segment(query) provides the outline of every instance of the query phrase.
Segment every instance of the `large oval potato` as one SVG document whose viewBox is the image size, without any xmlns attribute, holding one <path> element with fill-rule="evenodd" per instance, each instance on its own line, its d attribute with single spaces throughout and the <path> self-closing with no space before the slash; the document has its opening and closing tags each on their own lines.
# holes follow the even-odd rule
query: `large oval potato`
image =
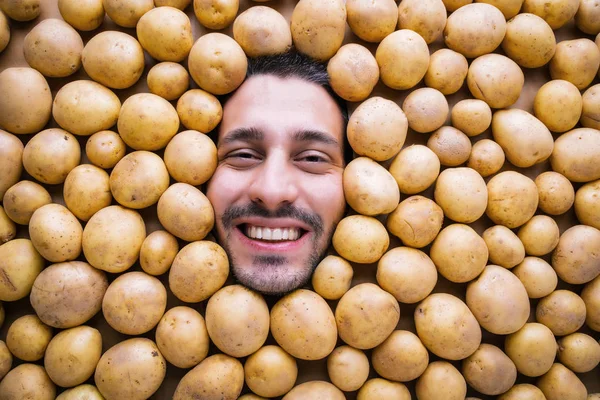
<svg viewBox="0 0 600 400">
<path fill-rule="evenodd" d="M 343 174 L 343 187 L 346 200 L 349 205 L 360 214 L 370 216 L 389 213 L 397 207 L 400 199 L 400 192 L 392 175 L 383 167 L 374 161 L 367 157 L 358 157 L 346 165 Z"/>
<path fill-rule="evenodd" d="M 247 358 L 244 367 L 245 382 L 253 392 L 266 397 L 276 397 L 281 396 L 290 391 L 293 387 L 297 379 L 298 371 L 296 360 L 278 346 L 271 345 L 263 347 Z"/>
<path fill-rule="evenodd" d="M 353 215 L 345 218 L 340 221 L 335 230 L 332 240 L 333 245 L 338 254 L 348 260 L 359 263 L 372 263 L 378 261 L 389 247 L 389 236 L 383 224 L 373 217 L 358 215 Z"/>
<path fill-rule="evenodd" d="M 404 90 L 409 89 L 417 85 L 425 75 L 428 68 L 430 59 L 428 46 L 424 39 L 414 31 L 407 29 L 401 29 L 390 34 L 383 39 L 377 48 L 375 56 L 380 69 L 380 79 L 387 86 L 393 89 L 400 90 Z"/>
<path fill-rule="evenodd" d="M 467 385 L 465 379 L 457 369 L 451 363 L 444 361 L 434 361 L 429 364 L 426 369 L 416 382 L 416 394 L 419 400 L 464 400 L 467 392 Z M 439 385 L 439 382 L 444 382 L 444 385 Z"/>
<path fill-rule="evenodd" d="M 556 47 L 556 51 L 550 63 L 550 74 L 553 79 L 561 79 L 566 80 L 572 83 L 580 90 L 587 88 L 592 82 L 597 74 L 598 69 L 600 65 L 600 50 L 591 39 L 584 38 L 560 41 Z"/>
<path fill-rule="evenodd" d="M 577 128 L 563 134 L 555 141 L 554 149 L 550 158 L 550 162 L 553 170 L 560 173 L 573 182 L 587 182 L 600 179 L 600 163 L 595 162 L 600 156 L 600 137 L 597 130 L 589 128 Z"/>
<path fill-rule="evenodd" d="M 210 137 L 198 131 L 190 130 L 179 133 L 170 141 L 165 150 L 163 158 L 169 174 L 177 181 L 196 186 L 200 185 L 208 181 L 213 174 L 217 167 L 218 161 L 216 145 Z"/>
<path fill-rule="evenodd" d="M 29 235 L 33 244 L 41 255 L 47 260 L 53 263 L 74 260 L 80 255 L 82 247 L 82 238 L 83 230 L 80 223 L 74 215 L 65 207 L 59 204 L 46 204 L 38 209 L 33 213 L 29 223 Z"/>
<path fill-rule="evenodd" d="M 552 331 L 543 324 L 534 322 L 535 323 L 527 323 L 519 330 L 510 334 L 506 337 L 504 346 L 506 353 L 514 363 L 519 373 L 527 376 L 534 377 L 540 376 L 546 373 L 551 367 L 555 359 L 557 351 L 557 343 Z"/>
<path fill-rule="evenodd" d="M 537 187 L 531 179 L 524 175 L 514 171 L 506 171 L 498 174 L 488 181 L 487 187 L 488 191 L 488 205 L 486 211 L 487 216 L 495 223 L 511 228 L 519 227 L 531 219 L 536 211 L 539 199 L 538 194 Z"/>
<path fill-rule="evenodd" d="M 537 387 L 540 388 L 547 400 L 562 400 L 567 399 L 582 400 L 586 400 L 587 395 L 587 391 L 585 386 L 579 378 L 573 372 L 563 365 L 559 363 L 555 363 L 547 373 L 537 380 Z"/>
<path fill-rule="evenodd" d="M 47 400 L 51 400 L 55 399 L 56 393 L 56 387 L 48 376 L 43 367 L 33 364 L 25 363 L 16 367 L 9 372 L 0 383 L 0 400 L 26 399 Z"/>
<path fill-rule="evenodd" d="M 160 197 L 157 207 L 157 212 L 159 221 L 168 232 L 179 238 L 190 242 L 204 239 L 214 226 L 214 211 L 207 197 L 198 188 L 186 183 L 175 183 L 166 189 Z"/>
<path fill-rule="evenodd" d="M 573 284 L 582 284 L 590 281 L 600 275 L 600 254 L 597 252 L 600 247 L 600 230 L 587 225 L 576 225 L 563 232 L 552 255 L 552 265 L 558 275 L 563 281 Z"/>
<path fill-rule="evenodd" d="M 519 98 L 524 85 L 525 78 L 522 70 L 514 61 L 507 57 L 499 54 L 491 53 L 479 57 L 471 62 L 467 76 L 467 84 L 470 92 L 477 99 L 485 101 L 492 108 L 505 108 L 514 104 Z"/>
<path fill-rule="evenodd" d="M 582 298 L 575 293 L 568 290 L 556 290 L 539 301 L 536 308 L 536 320 L 545 325 L 557 336 L 564 336 L 575 332 L 581 328 L 585 322 L 586 318 L 586 305 Z"/>
<path fill-rule="evenodd" d="M 538 68 L 548 63 L 552 58 L 555 52 L 556 46 L 556 40 L 552 28 L 541 18 L 534 14 L 526 13 L 522 13 L 509 20 L 506 26 L 506 33 L 502 42 L 502 47 L 506 55 L 523 67 L 528 68 Z"/>
<path fill-rule="evenodd" d="M 462 372 L 468 384 L 482 394 L 491 395 L 497 395 L 505 392 L 513 386 L 517 377 L 517 370 L 514 364 L 511 360 L 502 350 L 495 346 L 483 343 L 479 347 L 476 351 L 462 362 Z"/>
<path fill-rule="evenodd" d="M 244 370 L 241 362 L 234 358 L 223 354 L 216 354 L 205 359 L 182 378 L 177 387 L 173 396 L 173 400 L 186 400 L 194 398 L 204 400 L 214 399 L 219 398 L 223 400 L 233 400 L 237 399 L 241 392 L 244 384 Z"/>
<path fill-rule="evenodd" d="M 464 168 L 449 168 L 441 172 L 436 182 L 434 197 L 436 202 L 442 209 L 445 216 L 457 222 L 466 224 L 478 220 L 485 212 L 487 205 L 487 190 L 485 182 L 478 172 L 472 169 L 463 167 Z"/>
<path fill-rule="evenodd" d="M 0 301 L 14 301 L 25 297 L 29 294 L 36 279 L 44 267 L 45 261 L 37 251 L 29 239 L 14 239 L 1 245 L 0 246 L 0 268 L 3 272 L 3 278 L 0 282 Z"/>
<path fill-rule="evenodd" d="M 18 183 L 23 169 L 22 160 L 24 145 L 16 136 L 2 130 L 0 130 L 0 199 L 2 199 L 8 189 Z M 3 202 L 4 208 L 7 205 Z"/>
<path fill-rule="evenodd" d="M 143 48 L 154 58 L 161 61 L 181 62 L 189 53 L 193 44 L 193 39 L 191 25 L 189 18 L 184 12 L 176 8 L 167 6 L 168 7 L 158 7 L 151 10 L 142 15 L 136 26 L 136 32 L 138 40 Z"/>
</svg>

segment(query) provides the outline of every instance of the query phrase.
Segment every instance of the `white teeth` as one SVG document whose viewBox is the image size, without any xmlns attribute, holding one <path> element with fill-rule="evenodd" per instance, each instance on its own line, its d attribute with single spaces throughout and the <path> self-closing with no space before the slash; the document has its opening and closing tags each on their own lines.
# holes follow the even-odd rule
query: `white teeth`
<svg viewBox="0 0 600 400">
<path fill-rule="evenodd" d="M 259 239 L 271 241 L 276 241 L 297 240 L 300 236 L 300 232 L 299 228 L 272 228 L 246 225 L 246 235 L 251 238 L 255 239 Z"/>
</svg>

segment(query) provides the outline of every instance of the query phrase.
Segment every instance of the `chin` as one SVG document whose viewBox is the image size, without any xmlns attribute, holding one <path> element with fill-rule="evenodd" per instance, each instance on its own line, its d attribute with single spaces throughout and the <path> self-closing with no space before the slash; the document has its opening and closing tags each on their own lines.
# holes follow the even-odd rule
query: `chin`
<svg viewBox="0 0 600 400">
<path fill-rule="evenodd" d="M 308 284 L 311 278 L 314 268 L 311 264 L 303 267 L 295 267 L 283 265 L 262 265 L 258 266 L 255 264 L 251 266 L 232 266 L 232 272 L 238 282 L 243 285 L 264 295 L 282 296 Z"/>
</svg>

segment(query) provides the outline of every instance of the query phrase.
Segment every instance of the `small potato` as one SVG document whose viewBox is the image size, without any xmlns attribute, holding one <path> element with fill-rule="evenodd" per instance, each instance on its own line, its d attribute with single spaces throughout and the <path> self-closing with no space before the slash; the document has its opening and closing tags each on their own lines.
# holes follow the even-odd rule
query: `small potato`
<svg viewBox="0 0 600 400">
<path fill-rule="evenodd" d="M 462 372 L 469 385 L 482 394 L 491 395 L 497 395 L 505 392 L 513 386 L 516 380 L 517 372 L 515 365 L 507 355 L 502 350 L 495 346 L 487 344 L 481 344 L 477 351 L 462 362 Z"/>
<path fill-rule="evenodd" d="M 507 21 L 512 18 L 518 14 L 520 10 L 524 0 L 476 0 L 476 2 L 481 3 L 486 3 L 494 6 L 500 10 L 503 14 Z"/>
<path fill-rule="evenodd" d="M 404 245 L 417 248 L 421 248 L 430 244 L 438 234 L 442 227 L 444 216 L 442 209 L 434 201 L 422 196 L 412 196 L 401 202 L 396 209 L 389 214 L 386 222 L 388 231 L 399 238 Z"/>
<path fill-rule="evenodd" d="M 494 176 L 487 184 L 488 194 L 488 205 L 486 211 L 487 216 L 495 223 L 512 229 L 520 226 L 527 222 L 535 213 L 538 203 L 538 194 L 536 185 L 531 179 L 524 175 L 514 171 L 505 171 Z"/>
<path fill-rule="evenodd" d="M 478 172 L 484 178 L 496 173 L 503 167 L 505 160 L 505 155 L 500 145 L 492 140 L 484 139 L 477 142 L 472 146 L 470 155 L 467 163 L 467 167 L 471 168 Z"/>
<path fill-rule="evenodd" d="M 591 39 L 581 38 L 580 39 L 566 40 L 559 42 L 556 46 L 556 51 L 550 63 L 550 74 L 553 79 L 561 79 L 566 80 L 572 83 L 580 90 L 587 88 L 592 82 L 596 75 L 600 64 L 600 50 Z"/>
<path fill-rule="evenodd" d="M 43 358 L 48 344 L 52 338 L 53 332 L 52 328 L 45 324 L 35 315 L 25 315 L 15 320 L 10 326 L 6 335 L 6 344 L 11 353 L 16 357 L 24 361 L 37 361 Z"/>
<path fill-rule="evenodd" d="M 576 225 L 566 230 L 561 236 L 552 257 L 552 265 L 559 277 L 564 281 L 571 284 L 582 284 L 590 281 L 600 274 L 600 255 L 598 251 L 600 244 L 600 230 L 590 226 L 582 225 Z"/>
<path fill-rule="evenodd" d="M 466 99 L 458 102 L 452 107 L 451 116 L 452 125 L 470 137 L 476 136 L 484 132 L 490 127 L 492 119 L 492 113 L 489 105 L 482 100 L 472 99 Z"/>
<path fill-rule="evenodd" d="M 485 230 L 482 236 L 489 250 L 489 259 L 492 263 L 503 267 L 509 269 L 514 267 L 518 264 L 522 262 L 525 257 L 525 248 L 517 235 L 509 229 L 501 225 L 495 225 Z"/>
<path fill-rule="evenodd" d="M 436 203 L 442 208 L 445 216 L 457 222 L 466 224 L 474 222 L 484 215 L 487 205 L 487 190 L 485 182 L 481 176 L 472 168 L 449 168 L 441 172 L 436 182 L 434 195 Z M 449 129 L 455 129 L 450 127 L 445 127 Z"/>
<path fill-rule="evenodd" d="M 233 37 L 240 45 L 248 57 L 255 57 L 279 54 L 288 51 L 292 45 L 292 38 L 289 25 L 285 18 L 277 11 L 271 7 L 261 6 L 254 6 L 239 14 L 233 23 Z"/>
<path fill-rule="evenodd" d="M 58 8 L 61 15 L 65 21 L 76 29 L 82 31 L 91 31 L 96 29 L 101 25 L 104 20 L 105 13 L 102 0 L 58 0 Z"/>
<path fill-rule="evenodd" d="M 0 382 L 4 377 L 11 369 L 12 365 L 13 357 L 5 343 L 5 342 L 0 340 Z M 368 359 L 367 362 L 368 364 Z M 368 370 L 368 365 L 367 368 Z"/>
<path fill-rule="evenodd" d="M 1 245 L 0 246 L 0 268 L 3 272 L 3 278 L 0 282 L 0 301 L 14 301 L 28 296 L 31 290 L 35 280 L 42 270 L 45 264 L 44 260 L 39 254 L 29 239 L 14 239 Z"/>
<path fill-rule="evenodd" d="M 161 353 L 167 361 L 179 368 L 190 368 L 195 366 L 205 359 L 208 353 L 210 340 L 206 327 L 205 320 L 199 312 L 189 307 L 179 306 L 170 309 L 164 314 L 156 328 L 156 343 Z"/>
<path fill-rule="evenodd" d="M 169 288 L 177 298 L 185 302 L 192 303 L 196 303 L 207 299 L 223 286 L 226 281 L 229 274 L 229 264 L 227 256 L 225 252 L 218 244 L 208 241 L 194 241 L 181 249 L 173 261 L 169 274 Z"/>
<path fill-rule="evenodd" d="M 582 126 L 588 128 L 600 129 L 600 83 L 589 88 L 583 93 L 582 100 L 582 112 L 580 121 Z M 600 49 L 600 35 L 599 33 L 597 40 L 599 51 Z"/>
<path fill-rule="evenodd" d="M 23 51 L 25 59 L 29 66 L 37 70 L 47 77 L 65 77 L 74 74 L 81 66 L 81 56 L 83 49 L 83 41 L 79 34 L 67 23 L 59 19 L 49 18 L 42 21 L 33 28 L 25 37 L 23 43 Z"/>
<path fill-rule="evenodd" d="M 51 265 L 39 274 L 33 285 L 30 298 L 31 304 L 36 313 L 44 323 L 53 327 L 63 329 L 71 328 L 85 323 L 101 310 L 102 301 L 108 286 L 108 282 L 105 273 L 94 268 L 86 262 L 74 261 Z"/>
<path fill-rule="evenodd" d="M 437 282 L 437 273 L 435 265 L 425 252 L 407 247 L 396 247 L 385 254 L 380 260 L 377 267 L 377 281 L 380 287 L 393 295 L 399 302 L 409 304 L 418 302 L 426 298 L 433 290 Z"/>
<path fill-rule="evenodd" d="M 104 400 L 104 398 L 95 386 L 88 384 L 83 384 L 70 389 L 66 390 L 59 395 L 55 400 L 79 400 L 83 399 L 88 400 Z"/>
<path fill-rule="evenodd" d="M 199 131 L 205 133 L 211 132 L 221 121 L 223 112 L 222 107 L 218 99 L 211 94 L 200 89 L 193 89 L 184 93 L 178 101 L 176 109 L 181 122 L 187 129 Z"/>
<path fill-rule="evenodd" d="M 600 179 L 586 184 L 579 188 L 575 197 L 575 211 L 577 218 L 581 223 L 595 228 L 600 230 Z"/>
<path fill-rule="evenodd" d="M 581 297 L 586 305 L 586 324 L 592 329 L 596 331 L 600 331 L 600 277 L 597 277 L 585 285 L 581 293 Z"/>
<path fill-rule="evenodd" d="M 347 202 L 354 210 L 363 215 L 372 216 L 389 213 L 397 207 L 400 199 L 400 193 L 393 176 L 383 167 L 368 157 L 358 157 L 346 165 L 343 174 L 343 186 L 345 197 Z"/>
<path fill-rule="evenodd" d="M 553 170 L 560 173 L 573 182 L 588 182 L 600 179 L 600 164 L 595 162 L 600 156 L 600 137 L 597 130 L 588 128 L 578 128 L 563 134 L 554 142 L 554 149 L 550 158 L 550 162 Z"/>
<path fill-rule="evenodd" d="M 7 18 L 0 8 L 0 54 L 7 46 L 10 41 L 11 35 L 9 23 Z"/>
<path fill-rule="evenodd" d="M 298 370 L 296 360 L 278 346 L 270 345 L 261 348 L 253 354 L 248 357 L 244 365 L 245 382 L 253 392 L 266 397 L 276 397 L 281 396 L 288 392 L 293 388 L 298 374 Z"/>
<path fill-rule="evenodd" d="M 176 181 L 187 183 L 194 186 L 201 185 L 210 179 L 216 169 L 218 163 L 217 150 L 214 142 L 206 135 L 197 131 L 190 130 L 179 133 L 170 141 L 165 150 L 163 158 L 169 173 Z"/>
<path fill-rule="evenodd" d="M 40 4 L 40 0 L 4 0 L 2 3 L 1 8 L 4 13 L 13 20 L 22 22 L 26 21 L 30 21 L 36 18 L 40 15 L 41 11 Z"/>
<path fill-rule="evenodd" d="M 555 132 L 565 132 L 574 128 L 582 115 L 583 103 L 582 97 L 576 86 L 565 80 L 552 80 L 541 87 L 536 94 L 534 101 L 534 114 L 538 118 L 545 124 L 548 129 Z"/>
<path fill-rule="evenodd" d="M 449 126 L 443 126 L 434 132 L 427 141 L 427 146 L 436 153 L 442 165 L 454 167 L 458 166 L 466 162 L 469 158 L 472 148 L 470 140 L 464 133 L 457 129 Z"/>
<path fill-rule="evenodd" d="M 142 16 L 153 8 L 154 8 L 153 0 L 136 0 L 132 1 L 116 0 L 103 0 L 103 5 L 107 15 L 118 25 L 127 28 L 134 28 Z"/>
<path fill-rule="evenodd" d="M 278 344 L 288 353 L 296 358 L 304 360 L 318 360 L 327 357 L 335 348 L 338 332 L 335 318 L 331 309 L 322 297 L 311 291 L 303 289 L 299 289 L 281 298 L 271 309 L 270 316 L 270 325 L 271 333 Z"/>
<path fill-rule="evenodd" d="M 354 391 L 360 389 L 367 380 L 369 375 L 369 360 L 363 351 L 354 348 L 350 346 L 345 345 L 336 348 L 329 356 L 327 360 L 327 369 L 329 377 L 336 387 L 344 391 Z"/>
<path fill-rule="evenodd" d="M 110 88 L 117 89 L 122 89 L 129 88 L 137 82 L 143 73 L 144 67 L 144 55 L 142 47 L 135 38 L 123 32 L 111 31 L 105 31 L 96 35 L 89 40 L 85 46 L 82 53 L 82 61 L 84 69 L 90 78 Z M 104 6 L 107 7 L 107 1 L 113 2 L 120 2 L 120 0 L 104 0 Z M 130 3 L 132 4 L 137 3 L 138 1 Z"/>
<path fill-rule="evenodd" d="M 438 235 L 431 246 L 430 255 L 440 274 L 452 282 L 459 283 L 469 282 L 480 274 L 484 269 L 488 259 L 488 250 L 484 240 L 468 225 L 460 224 L 451 224 L 442 230 Z"/>
<path fill-rule="evenodd" d="M 151 93 L 159 96 L 169 101 L 178 99 L 189 87 L 189 75 L 186 69 L 180 64 L 173 62 L 161 62 L 152 67 L 148 73 L 147 80 L 148 87 Z"/>
<path fill-rule="evenodd" d="M 373 217 L 358 215 L 354 215 L 343 218 L 338 224 L 333 235 L 332 243 L 337 253 L 344 258 L 352 262 L 367 264 L 377 262 L 389 247 L 389 236 L 383 224 Z"/>
<path fill-rule="evenodd" d="M 585 33 L 593 35 L 600 33 L 600 13 L 598 9 L 597 4 L 592 0 L 581 0 L 574 19 L 576 25 L 578 29 Z"/>
<path fill-rule="evenodd" d="M 411 396 L 409 390 L 403 383 L 393 382 L 380 378 L 374 378 L 369 380 L 362 386 L 357 395 L 357 400 L 410 400 Z"/>
<path fill-rule="evenodd" d="M 81 152 L 79 144 L 76 138 L 66 131 L 56 128 L 52 128 L 40 132 L 30 139 L 26 145 L 23 152 L 23 166 L 28 173 L 37 180 L 46 184 L 59 184 L 64 182 L 69 172 L 79 164 L 81 157 Z"/>
<path fill-rule="evenodd" d="M 146 236 L 145 224 L 140 214 L 133 210 L 127 209 L 117 205 L 113 205 L 102 209 L 94 214 L 87 223 L 83 232 L 82 248 L 86 259 L 95 268 L 112 273 L 120 273 L 130 268 L 138 259 L 142 243 Z"/>
<path fill-rule="evenodd" d="M 373 350 L 372 357 L 372 363 L 375 370 L 381 377 L 395 381 L 406 382 L 418 378 L 424 372 L 428 365 L 429 357 L 427 350 L 420 340 L 417 335 L 409 331 L 403 330 L 396 330 L 382 343 Z"/>
<path fill-rule="evenodd" d="M 439 90 L 443 95 L 448 95 L 457 92 L 462 87 L 468 72 L 468 63 L 465 57 L 459 53 L 449 49 L 439 49 L 430 56 L 429 67 L 424 77 L 424 81 L 427 86 Z"/>
<path fill-rule="evenodd" d="M 537 386 L 544 394 L 547 400 L 559 400 L 570 399 L 585 400 L 587 396 L 587 391 L 585 386 L 577 376 L 570 370 L 561 364 L 555 363 L 548 372 L 537 381 Z"/>
<path fill-rule="evenodd" d="M 83 229 L 80 223 L 74 215 L 65 207 L 59 204 L 47 204 L 37 209 L 33 214 L 30 220 L 29 227 L 29 235 L 33 244 L 40 255 L 52 263 L 74 260 L 80 255 L 82 248 L 82 239 Z"/>
<path fill-rule="evenodd" d="M 528 68 L 538 68 L 548 63 L 552 58 L 556 49 L 556 40 L 552 29 L 545 20 L 534 14 L 526 13 L 522 13 L 509 20 L 506 25 L 506 33 L 502 42 L 502 47 L 506 55 L 523 67 Z"/>
<path fill-rule="evenodd" d="M 448 116 L 449 110 L 447 99 L 440 91 L 432 88 L 421 88 L 411 92 L 405 99 L 402 106 L 408 120 L 409 127 L 417 132 L 424 133 L 433 131 L 441 127 L 445 122 Z"/>
<path fill-rule="evenodd" d="M 523 2 L 522 13 L 532 13 L 544 19 L 553 30 L 559 29 L 572 19 L 575 15 L 579 7 L 580 1 L 578 0 L 563 0 L 551 2 L 549 3 L 542 0 L 526 0 Z"/>
<path fill-rule="evenodd" d="M 440 162 L 438 157 L 432 150 L 425 146 L 421 145 L 411 145 L 402 150 L 392 162 L 389 168 L 389 171 L 395 179 L 401 192 L 408 194 L 415 194 L 423 191 L 432 185 L 437 178 L 440 172 Z"/>
<path fill-rule="evenodd" d="M 365 100 L 371 93 L 379 79 L 379 67 L 375 58 L 368 49 L 358 44 L 350 43 L 339 49 L 335 56 L 328 61 L 327 70 L 330 77 L 330 83 L 332 88 L 339 96 L 348 101 L 356 102 Z"/>
<path fill-rule="evenodd" d="M 505 349 L 506 353 L 514 363 L 519 373 L 531 377 L 536 377 L 545 374 L 551 367 L 554 361 L 557 350 L 557 343 L 552 331 L 543 324 L 542 323 L 527 323 L 519 330 L 507 336 L 505 340 Z"/>
<path fill-rule="evenodd" d="M 26 399 L 47 400 L 51 400 L 55 399 L 56 393 L 56 388 L 54 384 L 48 376 L 43 367 L 38 365 L 25 363 L 17 366 L 7 374 L 0 383 L 0 400 Z"/>
<path fill-rule="evenodd" d="M 360 156 L 367 156 L 376 161 L 384 161 L 389 159 L 399 152 L 405 141 L 408 129 L 408 121 L 403 111 L 395 102 L 380 97 L 374 96 L 361 103 L 351 115 L 348 123 L 347 132 L 348 141 L 355 153 Z"/>
<path fill-rule="evenodd" d="M 531 384 L 517 384 L 505 393 L 498 397 L 498 400 L 546 400 L 546 399 L 542 391 L 535 386 Z"/>
<path fill-rule="evenodd" d="M 141 246 L 139 259 L 140 265 L 145 272 L 151 275 L 161 275 L 167 272 L 179 250 L 179 246 L 176 238 L 169 233 L 163 230 L 158 230 L 153 232 L 145 238 Z"/>
<path fill-rule="evenodd" d="M 481 343 L 481 329 L 474 316 L 465 303 L 455 296 L 444 293 L 437 293 L 429 296 L 416 307 L 414 315 L 416 330 L 419 337 L 428 350 L 440 357 L 450 360 L 462 360 L 475 352 Z"/>
<path fill-rule="evenodd" d="M 444 361 L 434 361 L 429 364 L 426 369 L 416 382 L 416 395 L 419 400 L 464 400 L 467 392 L 467 387 L 465 379 L 457 369 L 451 363 Z M 439 382 L 444 382 L 444 385 L 439 385 Z"/>
<path fill-rule="evenodd" d="M 215 95 L 223 95 L 231 92 L 238 88 L 245 79 L 247 70 L 247 59 L 243 50 L 237 42 L 232 38 L 222 33 L 213 32 L 201 36 L 194 44 L 189 54 L 188 61 L 188 68 L 191 76 L 201 89 Z"/>
<path fill-rule="evenodd" d="M 400 3 L 398 10 L 398 25 L 399 29 L 410 29 L 416 32 L 424 38 L 427 44 L 434 42 L 442 33 L 446 24 L 447 17 L 446 9 L 442 0 L 428 0 L 424 1 L 414 0 L 405 0 Z"/>
<path fill-rule="evenodd" d="M 520 279 L 527 291 L 529 298 L 535 299 L 547 296 L 556 289 L 558 282 L 558 277 L 552 266 L 542 259 L 535 257 L 525 257 L 525 259 L 516 267 L 511 271 Z"/>
<path fill-rule="evenodd" d="M 15 223 L 8 217 L 2 206 L 0 206 L 0 245 L 5 243 L 11 240 L 15 237 L 17 232 Z"/>
<path fill-rule="evenodd" d="M 600 345 L 597 340 L 590 336 L 582 333 L 574 333 L 558 340 L 558 357 L 561 363 L 567 367 L 572 371 L 578 373 L 585 373 L 593 370 L 600 362 Z"/>
<path fill-rule="evenodd" d="M 193 5 L 195 15 L 202 26 L 212 30 L 220 30 L 229 26 L 235 20 L 239 7 L 239 0 L 194 0 Z"/>
<path fill-rule="evenodd" d="M 536 310 L 536 320 L 545 325 L 557 336 L 564 336 L 575 332 L 584 325 L 586 317 L 586 307 L 584 301 L 576 293 L 566 290 L 556 290 L 549 295 L 541 299 L 538 304 Z"/>
<path fill-rule="evenodd" d="M 380 78 L 383 83 L 390 88 L 398 90 L 404 90 L 412 88 L 418 84 L 425 75 L 428 68 L 430 59 L 428 46 L 424 39 L 417 33 L 408 29 L 401 29 L 390 34 L 383 39 L 377 48 L 375 56 L 380 69 Z"/>
<path fill-rule="evenodd" d="M 93 164 L 101 168 L 108 169 L 112 168 L 126 155 L 126 145 L 118 134 L 112 131 L 103 131 L 93 134 L 87 141 L 85 150 L 88 158 Z"/>
<path fill-rule="evenodd" d="M 188 55 L 193 44 L 193 39 L 190 20 L 184 12 L 178 9 L 169 6 L 155 8 L 150 10 L 141 16 L 136 26 L 137 39 L 150 56 L 160 61 L 180 62 Z"/>
<path fill-rule="evenodd" d="M 313 288 L 319 295 L 327 300 L 339 300 L 350 288 L 354 272 L 351 264 L 342 258 L 334 255 L 329 255 L 322 260 L 317 266 L 312 275 L 312 284 Z"/>
<path fill-rule="evenodd" d="M 469 4 L 473 2 L 473 0 L 442 0 L 447 10 L 447 11 L 451 13 L 455 11 L 459 8 L 465 5 Z"/>
<path fill-rule="evenodd" d="M 331 383 L 323 381 L 309 381 L 311 382 L 306 382 L 295 387 L 282 398 L 282 400 L 300 400 L 309 398 L 315 400 L 341 400 L 345 399 L 344 394 Z"/>
<path fill-rule="evenodd" d="M 198 365 L 187 373 L 181 380 L 177 386 L 172 400 L 185 400 L 193 398 L 202 399 L 207 399 L 220 398 L 224 400 L 230 400 L 237 399 L 241 392 L 244 384 L 244 370 L 241 362 L 234 358 L 223 354 L 216 354 L 205 359 Z"/>
<path fill-rule="evenodd" d="M 522 243 L 528 255 L 537 256 L 542 256 L 548 254 L 555 248 L 559 241 L 560 232 L 557 223 L 550 217 L 543 215 L 536 215 L 520 228 L 518 232 L 518 236 Z"/>
<path fill-rule="evenodd" d="M 112 199 L 110 188 L 109 176 L 107 172 L 97 167 L 87 164 L 83 164 L 76 167 L 68 174 L 63 187 L 63 198 L 68 209 L 79 219 L 83 221 L 87 221 L 98 211 L 103 208 L 110 206 Z"/>
<path fill-rule="evenodd" d="M 3 198 L 7 190 L 19 181 L 23 168 L 22 161 L 22 157 L 24 146 L 22 142 L 16 136 L 4 131 L 0 130 L 0 200 Z"/>
<path fill-rule="evenodd" d="M 569 180 L 563 175 L 552 171 L 548 171 L 536 176 L 535 183 L 538 189 L 539 201 L 539 208 L 544 212 L 551 215 L 559 215 L 568 211 L 574 203 L 575 193 L 573 186 Z"/>
<path fill-rule="evenodd" d="M 476 58 L 471 64 L 467 76 L 467 84 L 470 92 L 477 99 L 485 101 L 490 107 L 499 109 L 508 107 L 512 105 L 518 100 L 524 85 L 524 75 L 521 69 L 514 61 L 507 57 L 499 54 L 492 53 Z"/>
<path fill-rule="evenodd" d="M 375 2 L 364 0 L 346 0 L 347 21 L 353 33 L 363 40 L 374 43 L 378 43 L 391 33 L 395 31 L 397 23 L 397 4 L 392 0 L 383 0 Z"/>
</svg>

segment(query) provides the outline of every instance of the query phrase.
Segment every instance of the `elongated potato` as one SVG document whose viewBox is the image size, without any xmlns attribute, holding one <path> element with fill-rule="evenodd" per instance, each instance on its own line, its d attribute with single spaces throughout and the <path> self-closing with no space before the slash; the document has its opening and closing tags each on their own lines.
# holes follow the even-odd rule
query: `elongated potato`
<svg viewBox="0 0 600 400">
<path fill-rule="evenodd" d="M 550 158 L 550 162 L 553 170 L 560 173 L 573 182 L 587 182 L 600 179 L 600 163 L 593 162 L 600 157 L 600 135 L 598 135 L 598 130 L 587 128 L 577 128 L 561 135 L 555 142 L 554 149 Z"/>
<path fill-rule="evenodd" d="M 223 354 L 216 354 L 205 359 L 182 378 L 177 387 L 173 396 L 173 400 L 185 400 L 193 398 L 202 399 L 209 399 L 220 398 L 224 400 L 233 400 L 237 399 L 241 392 L 244 384 L 244 370 L 241 362 L 234 358 Z"/>
<path fill-rule="evenodd" d="M 385 168 L 367 157 L 357 157 L 345 166 L 343 177 L 343 186 L 346 200 L 349 205 L 360 214 L 370 216 L 382 214 L 388 214 L 396 208 L 400 199 L 400 193 L 393 177 Z"/>
</svg>

